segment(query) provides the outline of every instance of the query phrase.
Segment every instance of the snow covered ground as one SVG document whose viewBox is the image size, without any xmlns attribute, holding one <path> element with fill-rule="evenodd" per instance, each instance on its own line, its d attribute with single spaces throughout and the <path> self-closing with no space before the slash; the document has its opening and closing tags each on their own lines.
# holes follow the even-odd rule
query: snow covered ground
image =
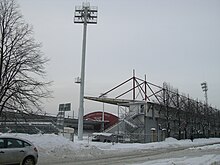
<svg viewBox="0 0 220 165">
<path fill-rule="evenodd" d="M 219 165 L 220 163 L 220 144 L 216 144 L 214 145 L 199 147 L 195 147 L 184 150 L 185 154 L 182 154 L 184 152 L 181 152 L 181 156 L 180 155 L 178 152 L 174 155 L 169 158 L 165 158 L 149 161 L 142 163 L 134 164 L 137 165 Z M 189 151 L 191 150 L 194 150 L 194 152 Z M 219 151 L 217 152 L 213 152 L 217 150 Z M 195 152 L 197 153 L 199 154 L 195 154 Z M 188 152 L 188 154 L 185 153 Z"/>
<path fill-rule="evenodd" d="M 116 144 L 109 143 L 91 142 L 91 138 L 85 137 L 84 141 L 78 141 L 76 137 L 75 138 L 74 143 L 61 135 L 47 134 L 38 134 L 34 135 L 22 134 L 1 134 L 8 136 L 15 136 L 27 139 L 35 144 L 38 149 L 39 153 L 39 165 L 48 164 L 71 164 L 71 162 L 83 161 L 88 160 L 94 160 L 106 158 L 120 157 L 126 157 L 126 155 L 139 154 L 154 152 L 160 151 L 160 155 L 156 158 L 147 160 L 143 159 L 140 161 L 136 161 L 137 163 L 132 162 L 128 164 L 145 165 L 172 165 L 176 164 L 187 165 L 203 165 L 220 164 L 220 144 L 218 144 L 203 146 L 207 144 L 220 143 L 220 138 L 200 139 L 196 139 L 192 142 L 189 140 L 181 140 L 179 141 L 173 138 L 168 138 L 162 142 L 149 143 L 143 144 L 136 143 L 130 144 L 114 143 Z M 180 149 L 185 149 L 184 151 L 178 152 L 174 152 L 166 156 L 166 152 L 174 150 L 178 151 Z"/>
</svg>

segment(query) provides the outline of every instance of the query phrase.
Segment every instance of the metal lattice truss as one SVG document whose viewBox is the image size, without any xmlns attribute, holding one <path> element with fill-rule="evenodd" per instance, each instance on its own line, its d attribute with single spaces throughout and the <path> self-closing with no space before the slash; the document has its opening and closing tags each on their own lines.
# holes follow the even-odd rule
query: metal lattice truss
<svg viewBox="0 0 220 165">
<path fill-rule="evenodd" d="M 86 99 L 98 101 L 106 103 L 128 107 L 129 104 L 133 102 L 134 103 L 146 101 L 148 105 L 148 109 L 154 109 L 158 111 L 158 120 L 162 127 L 167 130 L 167 136 L 177 135 L 180 139 L 184 131 L 184 135 L 182 136 L 186 137 L 192 134 L 201 134 L 207 137 L 213 136 L 220 133 L 220 111 L 208 105 L 201 102 L 202 101 L 195 100 L 183 94 L 180 94 L 178 90 L 173 88 L 167 83 L 163 83 L 162 87 L 154 84 L 145 80 L 133 76 L 129 79 L 125 81 L 113 88 L 104 93 L 98 97 L 85 97 Z M 124 86 L 132 84 L 132 88 L 126 88 Z M 103 98 L 102 95 L 107 95 L 109 98 Z M 128 116 L 130 114 L 124 114 Z"/>
</svg>

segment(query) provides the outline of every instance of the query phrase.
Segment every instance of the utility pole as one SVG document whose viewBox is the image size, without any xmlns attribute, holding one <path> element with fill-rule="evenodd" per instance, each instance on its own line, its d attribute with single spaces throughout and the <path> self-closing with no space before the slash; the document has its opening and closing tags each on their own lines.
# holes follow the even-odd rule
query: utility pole
<svg viewBox="0 0 220 165">
<path fill-rule="evenodd" d="M 80 81 L 77 81 L 77 83 L 80 83 L 80 101 L 79 105 L 78 122 L 78 138 L 79 140 L 83 140 L 83 125 L 84 107 L 84 93 L 85 75 L 85 63 L 86 45 L 86 38 L 87 24 L 97 24 L 97 11 L 98 13 L 97 7 L 91 7 L 89 3 L 87 2 L 85 3 L 83 3 L 82 6 L 76 6 L 75 9 L 74 19 L 74 23 L 79 23 L 83 24 L 83 36 L 82 51 L 82 55 L 81 72 L 81 76 Z"/>
</svg>

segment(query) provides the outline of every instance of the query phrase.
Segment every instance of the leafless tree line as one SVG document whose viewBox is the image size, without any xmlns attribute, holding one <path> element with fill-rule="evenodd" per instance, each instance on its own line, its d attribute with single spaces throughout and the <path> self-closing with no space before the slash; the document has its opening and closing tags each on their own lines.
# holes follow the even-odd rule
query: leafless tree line
<svg viewBox="0 0 220 165">
<path fill-rule="evenodd" d="M 220 111 L 200 101 L 192 99 L 190 97 L 183 94 L 179 94 L 178 90 L 173 88 L 169 85 L 165 83 L 163 86 L 163 89 L 160 95 L 161 115 L 165 118 L 164 122 L 166 125 L 168 137 L 170 133 L 177 134 L 179 139 L 184 136 L 186 138 L 192 135 L 200 136 L 201 137 L 220 136 Z"/>
</svg>

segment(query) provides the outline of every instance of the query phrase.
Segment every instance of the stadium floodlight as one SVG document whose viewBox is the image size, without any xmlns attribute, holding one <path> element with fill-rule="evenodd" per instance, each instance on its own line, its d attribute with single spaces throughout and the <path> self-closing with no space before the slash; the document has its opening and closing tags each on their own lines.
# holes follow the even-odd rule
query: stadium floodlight
<svg viewBox="0 0 220 165">
<path fill-rule="evenodd" d="M 208 89 L 207 82 L 205 82 L 201 83 L 202 90 L 205 92 L 205 104 L 208 105 L 208 98 L 207 93 Z"/>
<path fill-rule="evenodd" d="M 83 28 L 83 36 L 82 53 L 82 57 L 81 72 L 81 76 L 80 81 L 77 82 L 80 84 L 80 101 L 79 105 L 78 122 L 78 138 L 79 140 L 83 140 L 83 124 L 84 106 L 84 93 L 85 67 L 85 63 L 86 45 L 86 36 L 87 24 L 97 24 L 97 11 L 98 13 L 97 7 L 89 6 L 91 5 L 88 2 L 84 3 L 83 2 L 82 6 L 76 6 L 75 9 L 74 19 L 74 23 L 80 23 L 84 25 Z"/>
<path fill-rule="evenodd" d="M 82 6 L 76 6 L 75 8 L 74 23 L 78 23 L 91 24 L 97 24 L 97 16 L 98 10 L 96 6 L 90 6 L 90 5 L 87 1 L 85 4 L 84 2 Z"/>
</svg>

